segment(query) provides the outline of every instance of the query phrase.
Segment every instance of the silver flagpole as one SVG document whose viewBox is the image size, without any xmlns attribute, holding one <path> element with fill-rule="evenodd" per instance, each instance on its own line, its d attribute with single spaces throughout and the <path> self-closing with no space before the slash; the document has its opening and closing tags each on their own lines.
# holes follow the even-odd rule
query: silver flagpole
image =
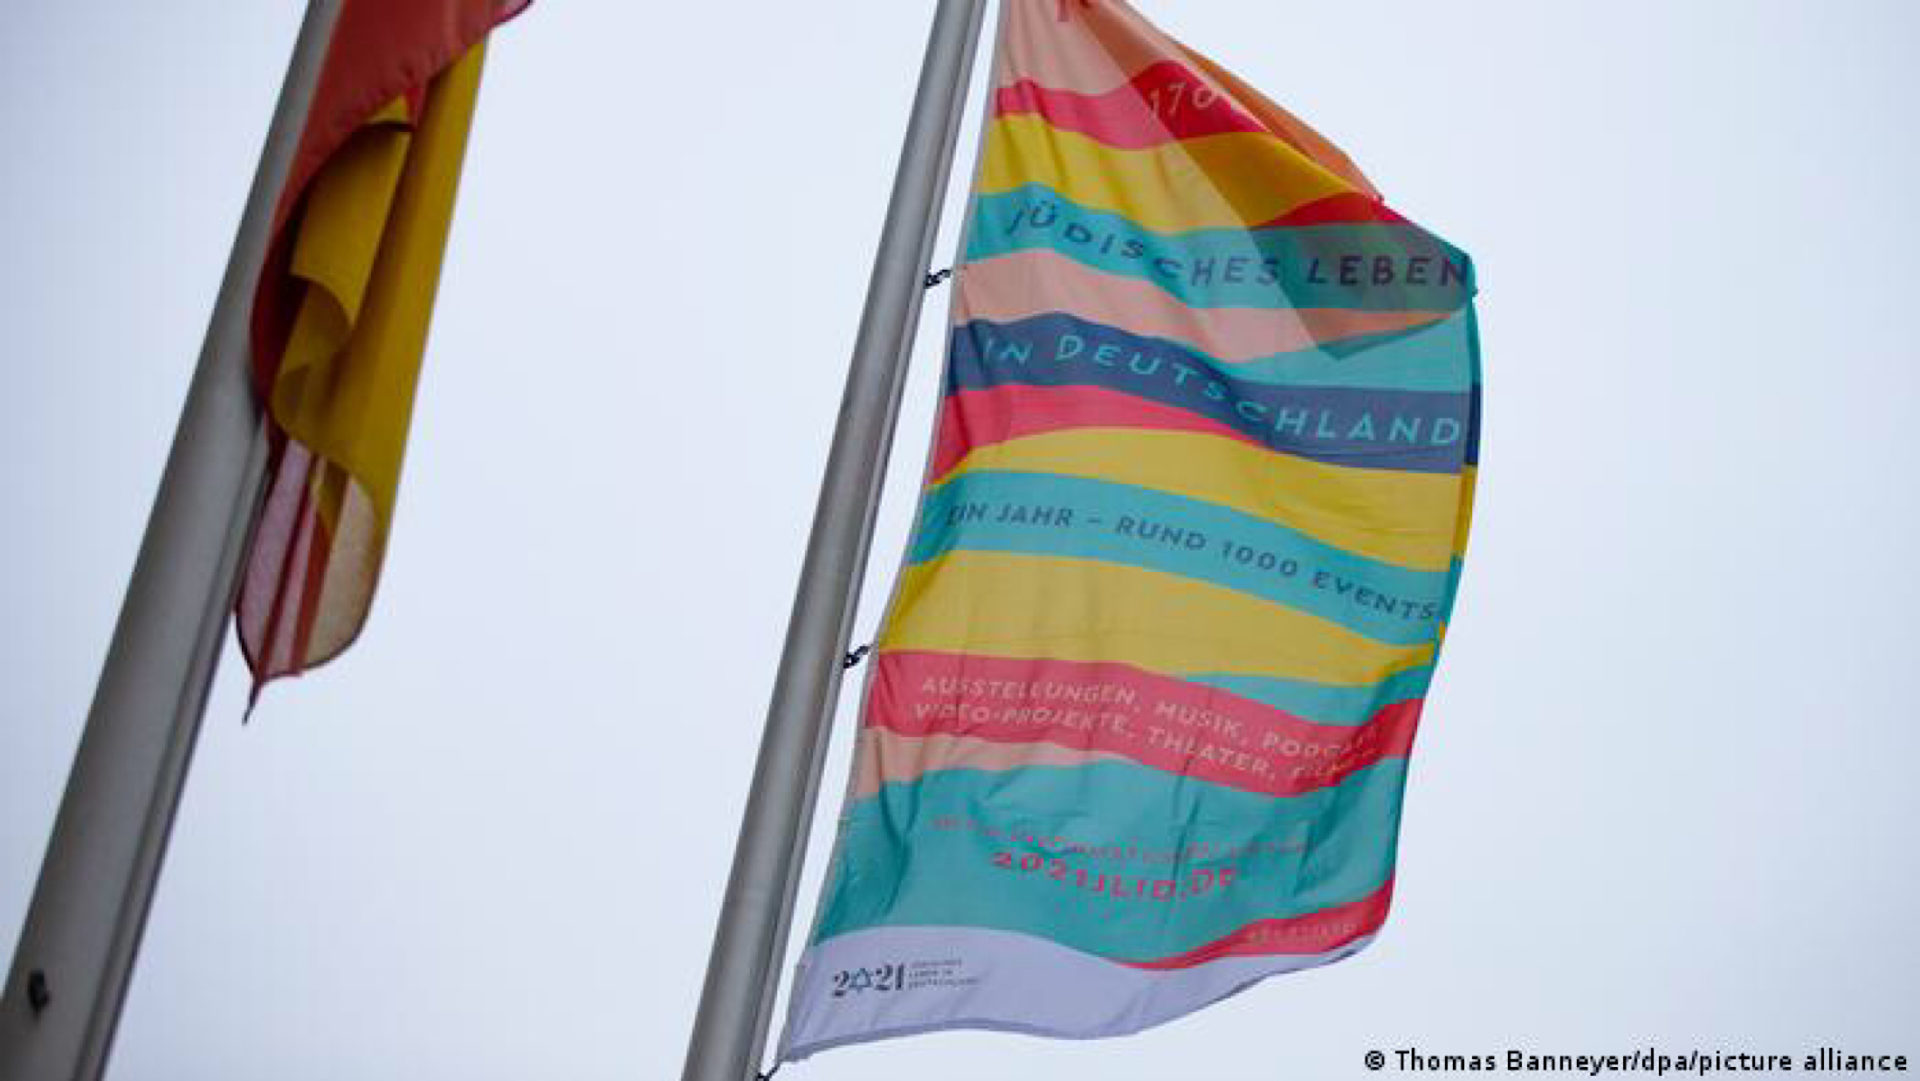
<svg viewBox="0 0 1920 1081">
<path fill-rule="evenodd" d="M 338 12 L 339 0 L 310 0 L 222 283 L 0 1003 L 0 1081 L 94 1081 L 104 1072 L 214 673 L 264 483 L 266 448 L 249 372 L 249 315 L 277 198 L 285 182 Z"/>
<path fill-rule="evenodd" d="M 751 1081 L 763 1051 L 840 680 L 915 327 L 986 0 L 939 0 L 878 249 L 761 744 L 686 1059 L 682 1081 Z"/>
</svg>

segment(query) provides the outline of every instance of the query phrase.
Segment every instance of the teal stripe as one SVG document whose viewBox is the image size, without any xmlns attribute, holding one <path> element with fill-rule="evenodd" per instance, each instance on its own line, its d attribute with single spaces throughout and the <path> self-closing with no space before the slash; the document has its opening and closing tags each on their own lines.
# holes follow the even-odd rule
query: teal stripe
<svg viewBox="0 0 1920 1081">
<path fill-rule="evenodd" d="M 1394 674 L 1372 685 L 1346 685 L 1228 673 L 1202 673 L 1181 675 L 1181 679 L 1225 690 L 1275 707 L 1293 715 L 1321 724 L 1354 726 L 1365 723 L 1380 709 L 1395 702 L 1424 697 L 1432 680 L 1433 668 L 1422 666 Z"/>
<path fill-rule="evenodd" d="M 1406 390 L 1462 393 L 1470 388 L 1470 373 L 1457 360 L 1467 349 L 1467 320 L 1458 313 L 1436 323 L 1415 329 L 1384 334 L 1360 336 L 1324 344 L 1320 348 L 1280 353 L 1236 363 L 1222 361 L 1197 352 L 1192 345 L 1176 343 L 1219 371 L 1248 382 L 1298 386 Z"/>
<path fill-rule="evenodd" d="M 1149 230 L 1120 215 L 1081 207 L 1042 185 L 1032 184 L 976 199 L 966 258 L 970 262 L 1033 249 L 1052 250 L 1103 272 L 1146 280 L 1193 307 L 1321 308 L 1386 311 L 1453 311 L 1466 305 L 1473 293 L 1472 264 L 1465 254 L 1415 225 L 1380 223 L 1337 224 L 1259 229 L 1207 229 L 1169 235 Z M 1410 284 L 1404 280 L 1417 259 L 1426 284 Z M 1434 277 L 1445 264 L 1460 275 L 1441 285 Z M 1373 279 L 1380 267 L 1396 279 L 1381 284 Z"/>
<path fill-rule="evenodd" d="M 1285 526 L 1223 506 L 1132 485 L 1052 474 L 982 471 L 962 474 L 928 492 L 909 562 L 922 563 L 954 550 L 999 551 L 1097 560 L 1163 572 L 1218 585 L 1305 611 L 1381 642 L 1407 646 L 1433 640 L 1448 587 L 1447 573 L 1414 571 L 1357 555 Z"/>
<path fill-rule="evenodd" d="M 992 772 L 962 769 L 932 772 L 912 783 L 891 784 L 849 807 L 815 942 L 871 927 L 919 925 L 984 927 L 1038 935 L 1101 956 L 1133 960 L 1157 959 L 1196 948 L 1257 920 L 1295 916 L 1362 899 L 1387 882 L 1393 868 L 1406 762 L 1396 758 L 1356 772 L 1339 785 L 1284 799 L 1236 790 L 1126 762 Z M 1071 871 L 1118 875 L 1130 894 L 1137 878 L 1171 880 L 1185 888 L 1197 869 L 1216 873 L 1231 866 L 1237 877 L 1227 888 L 1165 901 L 1093 893 Z M 996 853 L 1060 858 L 1072 870 L 1063 878 L 995 866 Z M 1070 843 L 1114 847 L 1117 859 L 1063 850 L 1056 837 Z"/>
</svg>

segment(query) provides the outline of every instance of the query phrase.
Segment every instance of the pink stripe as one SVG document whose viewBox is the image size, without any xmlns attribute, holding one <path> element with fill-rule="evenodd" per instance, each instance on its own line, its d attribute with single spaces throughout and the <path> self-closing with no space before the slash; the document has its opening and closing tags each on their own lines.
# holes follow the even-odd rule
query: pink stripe
<svg viewBox="0 0 1920 1081">
<path fill-rule="evenodd" d="M 1220 939 L 1184 953 L 1156 960 L 1123 962 L 1137 968 L 1157 970 L 1187 968 L 1224 957 L 1262 955 L 1307 955 L 1327 952 L 1379 930 L 1390 909 L 1393 883 L 1391 879 L 1376 892 L 1362 900 L 1294 917 L 1256 921 Z"/>
<path fill-rule="evenodd" d="M 995 87 L 1010 86 L 1025 78 L 1051 87 L 1089 94 L 1105 93 L 1125 84 L 1134 71 L 1127 70 L 1077 23 L 1060 26 L 1052 13 L 1041 10 L 1042 5 L 1015 0 L 1005 7 L 1006 31 L 997 54 L 993 80 Z"/>
<path fill-rule="evenodd" d="M 1063 21 L 1050 5 L 1015 1 L 1008 6 L 1006 36 L 994 77 L 995 87 L 1010 87 L 1025 78 L 1052 89 L 1097 96 L 1125 86 L 1130 79 L 1159 61 L 1187 61 L 1187 49 L 1123 6 L 1102 3 L 1075 9 Z M 1225 89 L 1208 81 L 1215 92 Z"/>
<path fill-rule="evenodd" d="M 956 325 L 976 318 L 1007 322 L 1057 311 L 1136 334 L 1173 340 L 1226 363 L 1242 362 L 1361 335 L 1387 333 L 1438 321 L 1449 313 L 1408 311 L 1360 311 L 1325 309 L 1191 308 L 1146 281 L 1103 274 L 1054 251 L 1035 249 L 967 264 L 959 274 L 960 299 L 955 311 Z"/>
<path fill-rule="evenodd" d="M 865 725 L 917 737 L 948 735 L 1009 744 L 1044 742 L 1094 755 L 1118 755 L 1153 768 L 1235 788 L 1279 796 L 1296 794 L 1336 784 L 1360 768 L 1410 752 L 1423 700 L 1412 699 L 1384 706 L 1366 723 L 1355 727 L 1321 725 L 1217 688 L 1149 673 L 1123 664 L 905 651 L 881 653 Z"/>
<path fill-rule="evenodd" d="M 905 736 L 880 726 L 862 729 L 853 800 L 872 796 L 882 784 L 914 782 L 926 773 L 949 769 L 970 769 L 993 773 L 1035 766 L 1071 767 L 1098 761 L 1120 761 L 1122 756 L 1101 752 L 1091 752 L 1045 743 L 1008 744 L 964 736 L 941 735 Z"/>
</svg>

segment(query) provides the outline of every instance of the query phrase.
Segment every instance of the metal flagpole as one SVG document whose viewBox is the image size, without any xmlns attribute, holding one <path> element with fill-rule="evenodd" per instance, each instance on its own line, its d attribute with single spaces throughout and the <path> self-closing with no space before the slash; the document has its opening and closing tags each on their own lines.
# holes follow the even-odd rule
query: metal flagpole
<svg viewBox="0 0 1920 1081">
<path fill-rule="evenodd" d="M 208 329 L 0 1003 L 0 1081 L 94 1081 L 104 1072 L 227 625 L 264 483 L 266 445 L 250 377 L 249 316 L 279 194 L 286 180 L 341 1 L 310 0 L 218 294 Z"/>
<path fill-rule="evenodd" d="M 986 0 L 939 0 L 878 249 L 761 744 L 686 1059 L 682 1081 L 751 1081 L 762 1054 L 839 685 L 913 336 Z"/>
</svg>

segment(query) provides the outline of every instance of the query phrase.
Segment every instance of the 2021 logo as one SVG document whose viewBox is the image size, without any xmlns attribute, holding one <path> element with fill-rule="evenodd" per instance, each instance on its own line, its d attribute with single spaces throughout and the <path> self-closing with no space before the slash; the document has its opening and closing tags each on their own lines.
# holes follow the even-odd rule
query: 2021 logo
<svg viewBox="0 0 1920 1081">
<path fill-rule="evenodd" d="M 905 988 L 907 966 L 902 961 L 869 968 L 863 967 L 835 972 L 832 978 L 832 996 L 837 998 L 869 991 L 878 993 L 899 991 Z"/>
</svg>

